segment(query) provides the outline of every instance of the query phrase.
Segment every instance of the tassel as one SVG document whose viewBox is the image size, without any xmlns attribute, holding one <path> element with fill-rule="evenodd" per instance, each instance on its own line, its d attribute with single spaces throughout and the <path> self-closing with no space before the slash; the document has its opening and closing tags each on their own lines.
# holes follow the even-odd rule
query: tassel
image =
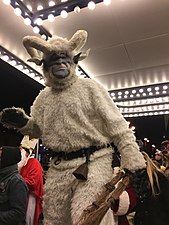
<svg viewBox="0 0 169 225">
<path fill-rule="evenodd" d="M 90 159 L 90 154 L 88 153 L 86 153 L 86 162 L 79 166 L 73 173 L 73 174 L 77 179 L 82 180 L 87 180 L 88 172 L 88 166 Z"/>
</svg>

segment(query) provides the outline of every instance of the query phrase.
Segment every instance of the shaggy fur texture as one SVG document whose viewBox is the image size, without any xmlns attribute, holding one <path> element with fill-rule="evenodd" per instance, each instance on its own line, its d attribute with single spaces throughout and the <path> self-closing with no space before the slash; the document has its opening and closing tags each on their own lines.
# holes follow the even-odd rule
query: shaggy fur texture
<svg viewBox="0 0 169 225">
<path fill-rule="evenodd" d="M 132 132 L 123 118 L 118 109 L 101 85 L 90 79 L 77 78 L 75 82 L 71 84 L 68 88 L 63 91 L 48 87 L 43 90 L 36 99 L 31 109 L 31 116 L 26 126 L 21 129 L 22 133 L 35 137 L 40 137 L 47 148 L 51 148 L 55 151 L 64 151 L 69 152 L 77 150 L 81 148 L 88 147 L 93 145 L 98 146 L 113 142 L 118 148 L 121 154 L 122 158 L 121 164 L 123 168 L 126 168 L 132 171 L 137 170 L 144 167 L 145 163 L 141 153 L 140 152 L 134 136 Z"/>
<path fill-rule="evenodd" d="M 122 167 L 134 171 L 145 167 L 145 163 L 142 154 L 140 153 L 133 134 L 126 122 L 104 88 L 92 79 L 86 79 L 78 78 L 75 73 L 76 64 L 72 64 L 69 76 L 63 79 L 57 79 L 52 73 L 51 69 L 44 71 L 44 76 L 48 87 L 41 91 L 34 102 L 31 108 L 31 114 L 28 122 L 20 131 L 24 134 L 37 138 L 41 138 L 44 145 L 56 152 L 61 151 L 69 152 L 92 146 L 101 146 L 113 142 L 118 148 L 121 154 L 122 161 L 121 163 Z M 94 201 L 98 193 L 102 191 L 103 185 L 107 183 L 112 177 L 112 170 L 111 166 L 112 156 L 112 148 L 105 148 L 94 153 L 91 157 L 91 161 L 89 165 L 88 181 L 79 181 L 71 174 L 75 169 L 85 161 L 85 158 L 78 158 L 73 160 L 67 161 L 62 160 L 58 165 L 54 164 L 55 158 L 51 163 L 48 173 L 45 188 L 44 207 L 45 225 L 73 225 L 79 218 L 83 210 Z M 47 43 L 35 37 L 31 41 L 30 37 L 24 39 L 25 46 L 30 45 L 32 47 L 27 49 L 32 58 L 32 62 L 38 63 L 41 62 L 33 48 L 43 51 L 43 59 L 52 52 L 67 51 L 68 55 L 72 57 L 79 52 L 86 40 L 88 34 L 84 31 L 78 31 L 70 40 L 59 38 L 55 38 Z M 101 223 L 103 225 L 112 225 L 113 213 L 109 211 Z"/>
<path fill-rule="evenodd" d="M 117 145 L 122 157 L 122 167 L 133 171 L 144 167 L 145 163 L 135 141 L 135 138 L 131 130 L 129 130 L 126 122 L 122 117 L 119 111 L 106 92 L 100 85 L 93 80 L 89 79 L 79 79 L 63 91 L 54 89 L 49 87 L 43 90 L 36 99 L 31 109 L 31 116 L 28 123 L 22 130 L 23 133 L 36 137 L 40 137 L 43 141 L 44 145 L 56 151 L 61 151 L 70 152 L 81 148 L 88 147 L 93 145 L 97 146 L 113 142 Z M 85 159 L 79 159 L 63 162 L 56 166 L 52 162 L 48 175 L 45 191 L 45 195 L 44 199 L 45 205 L 44 209 L 45 221 L 45 225 L 71 225 L 77 220 L 84 209 L 95 200 L 96 194 L 100 192 L 104 184 L 110 180 L 112 175 L 111 162 L 111 149 L 105 149 L 94 154 L 93 159 L 89 166 L 89 176 L 86 182 L 77 180 L 73 177 L 72 173 L 79 165 L 83 163 Z M 112 225 L 111 218 L 109 223 Z M 103 156 L 98 155 L 103 154 Z"/>
</svg>

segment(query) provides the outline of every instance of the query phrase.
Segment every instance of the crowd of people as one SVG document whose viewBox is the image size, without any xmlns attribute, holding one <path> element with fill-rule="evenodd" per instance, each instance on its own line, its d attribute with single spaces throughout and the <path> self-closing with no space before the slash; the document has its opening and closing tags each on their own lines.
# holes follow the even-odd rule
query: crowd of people
<svg viewBox="0 0 169 225">
<path fill-rule="evenodd" d="M 32 154 L 33 149 L 20 145 L 19 147 L 3 146 L 0 149 L 0 225 L 38 225 L 43 224 L 43 196 L 44 192 L 43 188 L 44 184 L 43 169 L 40 163 Z M 144 151 L 142 153 L 145 159 L 147 165 L 146 169 L 136 173 L 131 176 L 130 183 L 112 206 L 111 208 L 114 215 L 114 221 L 112 225 L 168 225 L 169 217 L 169 197 L 168 193 L 169 187 L 169 140 L 162 142 L 161 146 L 161 150 L 157 150 L 155 153 L 154 158 L 150 158 Z M 114 177 L 120 169 L 120 155 L 117 148 L 113 155 L 112 166 L 112 173 Z"/>
</svg>

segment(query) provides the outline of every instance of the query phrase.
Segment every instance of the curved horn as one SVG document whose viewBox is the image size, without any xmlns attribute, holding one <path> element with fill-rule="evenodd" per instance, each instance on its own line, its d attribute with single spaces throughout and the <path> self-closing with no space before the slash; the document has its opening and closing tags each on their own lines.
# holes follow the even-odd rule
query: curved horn
<svg viewBox="0 0 169 225">
<path fill-rule="evenodd" d="M 88 33 L 87 35 L 87 31 L 83 30 L 78 30 L 72 37 L 69 42 L 70 44 L 70 48 L 73 52 L 73 50 L 75 51 L 79 51 L 85 44 L 87 39 Z"/>
<path fill-rule="evenodd" d="M 38 37 L 34 36 L 27 36 L 23 38 L 23 44 L 26 49 L 28 53 L 31 57 L 31 59 L 27 60 L 35 63 L 38 65 L 41 65 L 41 58 L 39 53 L 38 50 L 42 52 L 47 54 L 49 51 L 49 47 L 47 46 L 47 42 Z"/>
</svg>

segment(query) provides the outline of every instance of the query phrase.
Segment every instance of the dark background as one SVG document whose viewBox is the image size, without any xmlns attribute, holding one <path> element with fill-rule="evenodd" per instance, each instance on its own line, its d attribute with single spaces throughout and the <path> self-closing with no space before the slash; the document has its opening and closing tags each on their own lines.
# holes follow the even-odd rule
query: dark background
<svg viewBox="0 0 169 225">
<path fill-rule="evenodd" d="M 30 112 L 30 107 L 41 89 L 43 89 L 43 86 L 18 70 L 11 66 L 7 63 L 2 60 L 0 60 L 0 112 L 3 108 L 15 106 L 15 107 L 22 107 L 28 115 Z M 7 129 L 2 126 L 2 124 L 0 124 L 0 146 L 5 145 L 11 145 L 18 146 L 23 137 L 24 136 L 12 129 Z"/>
<path fill-rule="evenodd" d="M 22 108 L 29 114 L 31 105 L 41 89 L 43 89 L 43 86 L 8 64 L 2 60 L 0 60 L 0 112 L 4 108 L 13 106 Z M 151 150 L 151 145 L 154 144 L 159 148 L 160 144 L 163 140 L 169 139 L 169 124 L 167 120 L 169 116 L 165 116 L 161 115 L 162 116 L 141 117 L 137 118 L 133 118 L 127 119 L 131 124 L 131 125 L 136 127 L 135 134 L 137 139 L 141 139 L 143 140 L 146 136 L 150 141 L 148 146 Z M 0 146 L 5 145 L 13 145 L 18 146 L 23 136 L 19 133 L 11 129 L 9 130 L 5 128 L 0 124 Z"/>
</svg>

